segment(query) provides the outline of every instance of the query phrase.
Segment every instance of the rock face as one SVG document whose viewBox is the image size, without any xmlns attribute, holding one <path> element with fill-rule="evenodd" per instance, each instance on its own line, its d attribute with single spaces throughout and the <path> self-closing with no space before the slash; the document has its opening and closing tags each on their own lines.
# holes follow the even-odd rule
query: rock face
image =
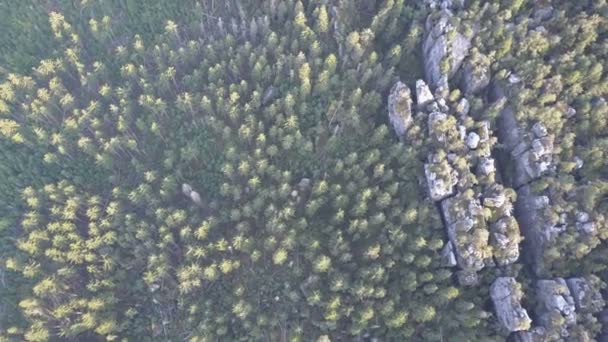
<svg viewBox="0 0 608 342">
<path fill-rule="evenodd" d="M 443 267 L 453 267 L 457 265 L 457 262 L 456 257 L 454 251 L 454 247 L 451 241 L 448 241 L 444 246 L 441 252 L 441 263 Z"/>
<path fill-rule="evenodd" d="M 520 255 L 519 250 L 519 244 L 521 240 L 518 222 L 511 216 L 506 216 L 490 225 L 490 242 L 494 250 L 494 258 L 499 266 L 503 266 L 515 263 L 519 258 Z"/>
<path fill-rule="evenodd" d="M 458 264 L 463 270 L 480 271 L 484 266 L 484 262 L 488 253 L 488 233 L 483 213 L 483 209 L 477 199 L 469 198 L 461 193 L 455 196 L 444 200 L 441 204 L 442 211 L 444 216 L 447 227 L 448 236 L 455 248 Z"/>
<path fill-rule="evenodd" d="M 472 55 L 464 64 L 462 68 L 462 73 L 461 86 L 465 94 L 474 94 L 478 93 L 487 87 L 490 83 L 489 60 L 484 56 L 478 53 Z"/>
<path fill-rule="evenodd" d="M 193 191 L 192 187 L 188 184 L 187 183 L 183 183 L 181 188 L 182 190 L 182 192 L 185 196 L 190 197 L 191 192 Z"/>
<path fill-rule="evenodd" d="M 449 164 L 446 160 L 440 160 L 438 157 L 434 156 L 430 163 L 425 164 L 424 168 L 430 196 L 433 201 L 440 201 L 454 194 L 454 187 L 458 181 L 457 173 Z"/>
<path fill-rule="evenodd" d="M 427 32 L 425 40 L 423 44 L 423 51 L 426 79 L 432 89 L 443 87 L 447 88 L 447 84 L 448 78 L 453 76 L 460 67 L 471 46 L 471 41 L 462 34 L 458 32 L 454 35 L 448 33 L 457 29 L 451 24 L 452 16 L 449 11 L 442 11 L 438 20 L 433 24 L 431 20 L 427 20 L 426 28 Z M 442 64 L 446 57 L 449 63 L 449 69 L 447 73 L 442 72 Z"/>
<path fill-rule="evenodd" d="M 584 278 L 571 278 L 566 280 L 566 282 L 574 300 L 577 312 L 592 313 L 599 313 L 605 306 L 605 302 L 597 286 L 593 286 L 590 281 Z"/>
<path fill-rule="evenodd" d="M 521 331 L 516 333 L 512 335 L 512 342 L 547 342 L 546 333 L 546 329 L 543 327 L 535 327 L 527 331 Z"/>
<path fill-rule="evenodd" d="M 478 285 L 479 281 L 478 274 L 473 271 L 461 270 L 456 272 L 457 276 L 458 282 L 461 286 L 474 286 Z"/>
<path fill-rule="evenodd" d="M 536 286 L 536 295 L 538 302 L 536 313 L 542 326 L 551 331 L 559 331 L 562 337 L 566 337 L 569 335 L 568 328 L 576 323 L 575 303 L 565 280 L 561 278 L 557 278 L 553 280 L 538 280 Z M 560 321 L 564 323 L 560 326 L 556 326 Z M 554 319 L 561 316 L 560 320 Z"/>
<path fill-rule="evenodd" d="M 431 104 L 435 100 L 427 84 L 422 80 L 416 80 L 416 93 L 417 109 L 423 109 L 427 106 Z"/>
<path fill-rule="evenodd" d="M 515 174 L 513 182 L 516 188 L 528 183 L 533 180 L 555 169 L 553 161 L 554 147 L 554 137 L 548 134 L 546 128 L 540 123 L 534 124 L 531 130 L 531 134 L 527 140 L 526 135 L 522 133 L 516 121 L 514 111 L 508 107 L 502 111 L 499 123 L 499 133 L 500 139 L 510 153 L 514 161 L 515 169 Z"/>
<path fill-rule="evenodd" d="M 531 324 L 531 320 L 528 315 L 527 311 L 522 307 L 520 302 L 523 295 L 519 285 L 513 277 L 498 277 L 490 287 L 490 295 L 495 308 L 498 321 L 510 332 L 520 331 L 529 329 Z"/>
<path fill-rule="evenodd" d="M 413 121 L 412 118 L 412 101 L 410 89 L 403 82 L 398 81 L 391 89 L 388 101 L 389 119 L 397 135 L 401 138 L 404 136 L 407 130 L 411 125 Z"/>
</svg>

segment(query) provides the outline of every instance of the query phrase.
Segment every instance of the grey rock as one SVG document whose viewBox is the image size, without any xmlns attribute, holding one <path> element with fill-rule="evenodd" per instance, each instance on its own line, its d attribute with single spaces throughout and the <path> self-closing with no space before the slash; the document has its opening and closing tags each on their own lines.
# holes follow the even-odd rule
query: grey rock
<svg viewBox="0 0 608 342">
<path fill-rule="evenodd" d="M 429 163 L 425 164 L 425 174 L 429 190 L 430 197 L 434 201 L 440 201 L 454 193 L 454 187 L 458 180 L 456 171 L 445 161 L 437 163 Z"/>
<path fill-rule="evenodd" d="M 520 77 L 516 74 L 510 74 L 508 78 L 508 82 L 511 84 L 517 84 L 521 82 L 522 81 Z"/>
<path fill-rule="evenodd" d="M 469 113 L 470 109 L 470 105 L 468 100 L 467 99 L 463 97 L 458 103 L 456 109 L 457 114 L 462 118 L 466 117 Z"/>
<path fill-rule="evenodd" d="M 429 136 L 435 136 L 438 142 L 445 142 L 447 139 L 445 134 L 438 131 L 437 127 L 441 125 L 441 121 L 442 122 L 448 119 L 448 117 L 446 114 L 439 112 L 433 112 L 429 114 L 428 120 L 428 124 L 427 124 L 429 132 Z"/>
<path fill-rule="evenodd" d="M 597 313 L 603 310 L 606 304 L 600 292 L 599 286 L 594 286 L 591 282 L 584 278 L 571 278 L 566 280 L 569 289 L 575 302 L 575 305 L 578 312 L 591 313 Z"/>
<path fill-rule="evenodd" d="M 182 190 L 182 192 L 185 196 L 190 197 L 191 192 L 193 191 L 192 187 L 188 184 L 187 183 L 183 183 L 181 188 Z"/>
<path fill-rule="evenodd" d="M 404 136 L 406 132 L 413 122 L 412 117 L 412 101 L 410 89 L 403 83 L 399 81 L 391 88 L 388 100 L 389 119 L 397 135 L 401 138 Z"/>
<path fill-rule="evenodd" d="M 505 193 L 497 193 L 490 197 L 485 197 L 483 200 L 483 204 L 485 207 L 494 208 L 498 208 L 504 205 L 506 198 L 504 194 Z"/>
<path fill-rule="evenodd" d="M 517 190 L 517 200 L 515 204 L 515 212 L 522 232 L 525 238 L 524 243 L 524 247 L 527 251 L 532 268 L 537 275 L 545 273 L 544 256 L 544 252 L 546 248 L 550 244 L 557 234 L 555 227 L 545 215 L 545 208 L 550 207 L 550 199 L 546 196 L 538 196 L 533 194 L 529 185 L 524 185 Z"/>
<path fill-rule="evenodd" d="M 546 331 L 545 327 L 534 327 L 527 331 L 521 331 L 514 333 L 512 338 L 512 342 L 547 342 Z"/>
<path fill-rule="evenodd" d="M 490 229 L 491 235 L 490 242 L 494 251 L 494 258 L 500 267 L 512 264 L 518 260 L 520 255 L 519 250 L 519 244 L 521 240 L 521 236 L 519 231 L 519 227 L 516 220 L 511 215 L 500 219 L 496 222 L 490 224 Z"/>
<path fill-rule="evenodd" d="M 190 193 L 190 197 L 193 202 L 197 205 L 199 206 L 203 206 L 203 202 L 199 193 L 195 191 L 193 191 Z"/>
<path fill-rule="evenodd" d="M 443 11 L 437 22 L 433 25 L 427 21 L 427 34 L 423 46 L 424 61 L 426 78 L 431 88 L 435 89 L 440 86 L 447 86 L 448 78 L 453 76 L 460 67 L 471 46 L 471 40 L 460 33 L 458 31 L 451 42 L 447 33 L 455 29 L 451 22 L 452 18 L 451 12 Z M 441 63 L 446 56 L 450 61 L 450 69 L 445 76 L 441 70 Z"/>
<path fill-rule="evenodd" d="M 576 116 L 577 111 L 572 107 L 568 107 L 567 111 L 566 112 L 566 118 L 570 119 L 571 118 L 575 116 Z"/>
<path fill-rule="evenodd" d="M 466 141 L 466 145 L 471 149 L 477 149 L 477 146 L 478 148 L 480 142 L 480 138 L 478 134 L 474 132 L 470 132 L 467 136 Z"/>
<path fill-rule="evenodd" d="M 585 234 L 591 235 L 595 233 L 596 232 L 595 225 L 593 222 L 578 223 L 577 221 L 576 225 L 576 229 L 581 232 Z"/>
<path fill-rule="evenodd" d="M 523 295 L 521 291 L 520 285 L 516 282 L 515 278 L 509 277 L 498 277 L 493 283 L 490 288 L 490 294 L 496 313 L 498 320 L 507 331 L 511 332 L 528 330 L 532 322 L 527 312 L 521 305 L 521 299 Z"/>
<path fill-rule="evenodd" d="M 541 138 L 547 136 L 548 134 L 546 127 L 540 122 L 536 122 L 532 127 L 532 131 L 537 138 Z"/>
<path fill-rule="evenodd" d="M 461 286 L 475 286 L 479 284 L 479 280 L 477 272 L 471 271 L 460 270 L 456 272 L 457 276 L 458 282 Z"/>
<path fill-rule="evenodd" d="M 469 60 L 463 64 L 462 87 L 465 94 L 477 94 L 488 86 L 490 82 L 489 64 L 484 62 L 477 61 L 477 63 L 474 63 L 470 60 Z"/>
<path fill-rule="evenodd" d="M 590 216 L 588 213 L 580 211 L 577 211 L 575 215 L 576 222 L 578 223 L 582 223 L 589 222 L 590 220 Z"/>
<path fill-rule="evenodd" d="M 422 109 L 426 108 L 430 104 L 435 100 L 427 84 L 422 80 L 416 80 L 416 94 L 417 108 Z"/>
<path fill-rule="evenodd" d="M 565 337 L 569 336 L 568 328 L 576 323 L 576 312 L 574 300 L 564 279 L 560 278 L 550 280 L 538 280 L 536 286 L 537 288 L 536 295 L 538 302 L 536 313 L 542 326 L 551 331 L 559 331 L 561 336 Z M 560 326 L 555 326 L 555 322 L 554 315 L 560 315 L 564 320 L 564 324 Z"/>
<path fill-rule="evenodd" d="M 440 98 L 435 102 L 438 104 L 439 108 L 442 112 L 447 112 L 449 111 L 449 107 L 447 104 L 446 100 L 444 98 Z"/>
<path fill-rule="evenodd" d="M 495 162 L 493 158 L 489 158 L 485 157 L 486 158 L 481 158 L 478 164 L 477 172 L 482 175 L 487 176 L 496 172 Z"/>
<path fill-rule="evenodd" d="M 310 190 L 312 184 L 311 179 L 307 178 L 303 178 L 299 181 L 298 186 L 299 190 L 302 192 L 304 192 Z"/>
<path fill-rule="evenodd" d="M 551 19 L 553 15 L 554 9 L 552 6 L 548 6 L 544 7 L 538 8 L 534 11 L 533 16 L 535 20 L 541 21 L 545 21 Z"/>
<path fill-rule="evenodd" d="M 443 200 L 441 204 L 441 208 L 447 227 L 446 227 L 449 239 L 453 244 L 459 267 L 468 271 L 476 271 L 481 270 L 484 266 L 484 260 L 487 256 L 489 235 L 485 221 L 483 209 L 478 199 L 474 198 L 470 199 L 460 193 L 454 196 Z"/>
<path fill-rule="evenodd" d="M 457 265 L 457 262 L 455 254 L 453 245 L 451 241 L 448 241 L 444 246 L 441 252 L 441 265 L 444 267 L 453 267 Z"/>
<path fill-rule="evenodd" d="M 576 169 L 579 169 L 583 167 L 584 165 L 584 160 L 577 156 L 575 156 L 574 159 Z"/>
<path fill-rule="evenodd" d="M 458 127 L 460 139 L 463 140 L 465 140 L 467 137 L 466 127 L 462 125 L 459 125 Z"/>
<path fill-rule="evenodd" d="M 264 106 L 265 105 L 271 102 L 274 97 L 275 92 L 275 88 L 272 86 L 270 86 L 265 92 L 263 96 L 261 104 Z"/>
</svg>

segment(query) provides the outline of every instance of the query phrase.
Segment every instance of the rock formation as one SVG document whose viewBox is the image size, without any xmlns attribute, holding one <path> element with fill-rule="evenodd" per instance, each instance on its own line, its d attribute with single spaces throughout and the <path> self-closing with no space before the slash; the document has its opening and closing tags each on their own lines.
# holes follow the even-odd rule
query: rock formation
<svg viewBox="0 0 608 342">
<path fill-rule="evenodd" d="M 434 24 L 430 15 L 425 27 L 427 32 L 423 45 L 424 64 L 426 79 L 432 89 L 436 89 L 439 87 L 447 87 L 448 78 L 452 77 L 460 67 L 463 61 L 467 55 L 471 46 L 471 40 L 461 33 L 456 31 L 457 29 L 452 23 L 452 14 L 447 10 L 442 10 L 438 20 Z M 443 63 L 448 63 L 449 67 L 445 73 L 442 67 Z"/>
<path fill-rule="evenodd" d="M 397 82 L 391 89 L 388 101 L 389 119 L 397 135 L 402 139 L 412 122 L 412 103 L 411 92 L 408 86 L 407 86 L 401 82 Z"/>
<path fill-rule="evenodd" d="M 527 311 L 522 307 L 520 302 L 523 295 L 519 285 L 513 277 L 498 277 L 490 287 L 490 294 L 498 320 L 502 324 L 504 328 L 510 332 L 520 331 L 529 329 L 532 322 L 528 315 Z"/>
<path fill-rule="evenodd" d="M 546 329 L 551 331 L 558 330 L 560 335 L 565 338 L 569 336 L 568 328 L 576 323 L 576 319 L 575 304 L 565 280 L 561 278 L 557 278 L 552 280 L 538 280 L 536 284 L 536 296 L 538 303 L 536 310 L 536 315 L 538 316 L 540 324 Z"/>
</svg>

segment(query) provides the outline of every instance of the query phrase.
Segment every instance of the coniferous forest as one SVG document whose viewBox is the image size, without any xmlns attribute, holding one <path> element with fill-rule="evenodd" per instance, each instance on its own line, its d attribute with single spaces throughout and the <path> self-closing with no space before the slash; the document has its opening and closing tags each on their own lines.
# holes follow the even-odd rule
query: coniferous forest
<svg viewBox="0 0 608 342">
<path fill-rule="evenodd" d="M 608 341 L 608 69 L 608 1 L 602 0 L 125 0 L 0 0 L 0 341 L 308 341 L 319 342 L 450 341 L 575 342 Z"/>
</svg>

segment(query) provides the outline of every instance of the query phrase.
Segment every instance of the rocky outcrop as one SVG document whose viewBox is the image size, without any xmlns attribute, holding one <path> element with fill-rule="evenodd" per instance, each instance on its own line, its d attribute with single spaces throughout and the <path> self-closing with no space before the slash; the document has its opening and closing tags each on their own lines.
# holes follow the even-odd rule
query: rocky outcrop
<svg viewBox="0 0 608 342">
<path fill-rule="evenodd" d="M 600 292 L 599 286 L 596 285 L 584 278 L 571 278 L 566 280 L 568 287 L 573 298 L 578 313 L 597 313 L 603 310 L 606 304 Z"/>
<path fill-rule="evenodd" d="M 433 201 L 440 201 L 454 194 L 454 187 L 458 181 L 458 176 L 456 172 L 449 164 L 446 159 L 442 158 L 438 155 L 431 156 L 430 161 L 424 165 L 424 169 L 430 196 Z"/>
<path fill-rule="evenodd" d="M 406 132 L 413 122 L 412 117 L 412 101 L 410 88 L 401 82 L 397 82 L 391 89 L 388 100 L 389 119 L 397 135 L 402 139 Z"/>
<path fill-rule="evenodd" d="M 423 45 L 424 64 L 426 79 L 432 89 L 436 89 L 439 87 L 447 87 L 448 78 L 452 77 L 460 67 L 463 61 L 467 55 L 471 46 L 471 40 L 459 32 L 452 23 L 452 15 L 448 10 L 443 10 L 440 16 L 434 23 L 431 16 L 427 19 L 426 28 L 427 33 Z M 441 67 L 447 63 L 447 71 L 445 66 Z"/>
<path fill-rule="evenodd" d="M 478 271 L 484 267 L 484 261 L 488 256 L 489 251 L 488 244 L 488 234 L 484 217 L 483 209 L 478 200 L 464 194 L 458 194 L 455 196 L 444 200 L 441 204 L 442 211 L 444 216 L 447 229 L 448 236 L 455 248 L 458 264 L 463 270 Z"/>
<path fill-rule="evenodd" d="M 527 331 L 519 331 L 512 335 L 511 342 L 547 342 L 547 335 L 545 327 L 535 327 Z"/>
<path fill-rule="evenodd" d="M 489 85 L 490 81 L 490 59 L 486 56 L 474 49 L 467 60 L 464 63 L 462 67 L 462 73 L 460 85 L 464 93 L 468 95 L 479 93 Z"/>
<path fill-rule="evenodd" d="M 498 277 L 490 287 L 490 294 L 498 320 L 507 331 L 511 332 L 528 330 L 532 322 L 528 315 L 527 311 L 521 306 L 521 301 L 523 294 L 519 285 L 513 277 Z"/>
<path fill-rule="evenodd" d="M 416 80 L 416 100 L 418 109 L 425 109 L 429 105 L 434 102 L 434 98 L 427 84 L 422 80 Z"/>
<path fill-rule="evenodd" d="M 565 280 L 561 278 L 557 278 L 552 280 L 538 280 L 536 286 L 536 297 L 538 302 L 538 306 L 536 310 L 536 314 L 539 319 L 540 324 L 546 329 L 550 331 L 558 331 L 560 336 L 565 338 L 569 336 L 569 327 L 574 325 L 576 321 L 575 303 Z"/>
<path fill-rule="evenodd" d="M 451 241 L 448 241 L 444 246 L 442 249 L 441 254 L 441 265 L 444 267 L 453 267 L 457 265 L 457 263 L 456 256 L 454 251 L 454 247 Z"/>
<path fill-rule="evenodd" d="M 181 188 L 184 195 L 192 200 L 192 202 L 199 206 L 204 206 L 204 203 L 199 193 L 193 190 L 193 189 L 189 184 L 185 183 L 183 183 Z"/>
</svg>

